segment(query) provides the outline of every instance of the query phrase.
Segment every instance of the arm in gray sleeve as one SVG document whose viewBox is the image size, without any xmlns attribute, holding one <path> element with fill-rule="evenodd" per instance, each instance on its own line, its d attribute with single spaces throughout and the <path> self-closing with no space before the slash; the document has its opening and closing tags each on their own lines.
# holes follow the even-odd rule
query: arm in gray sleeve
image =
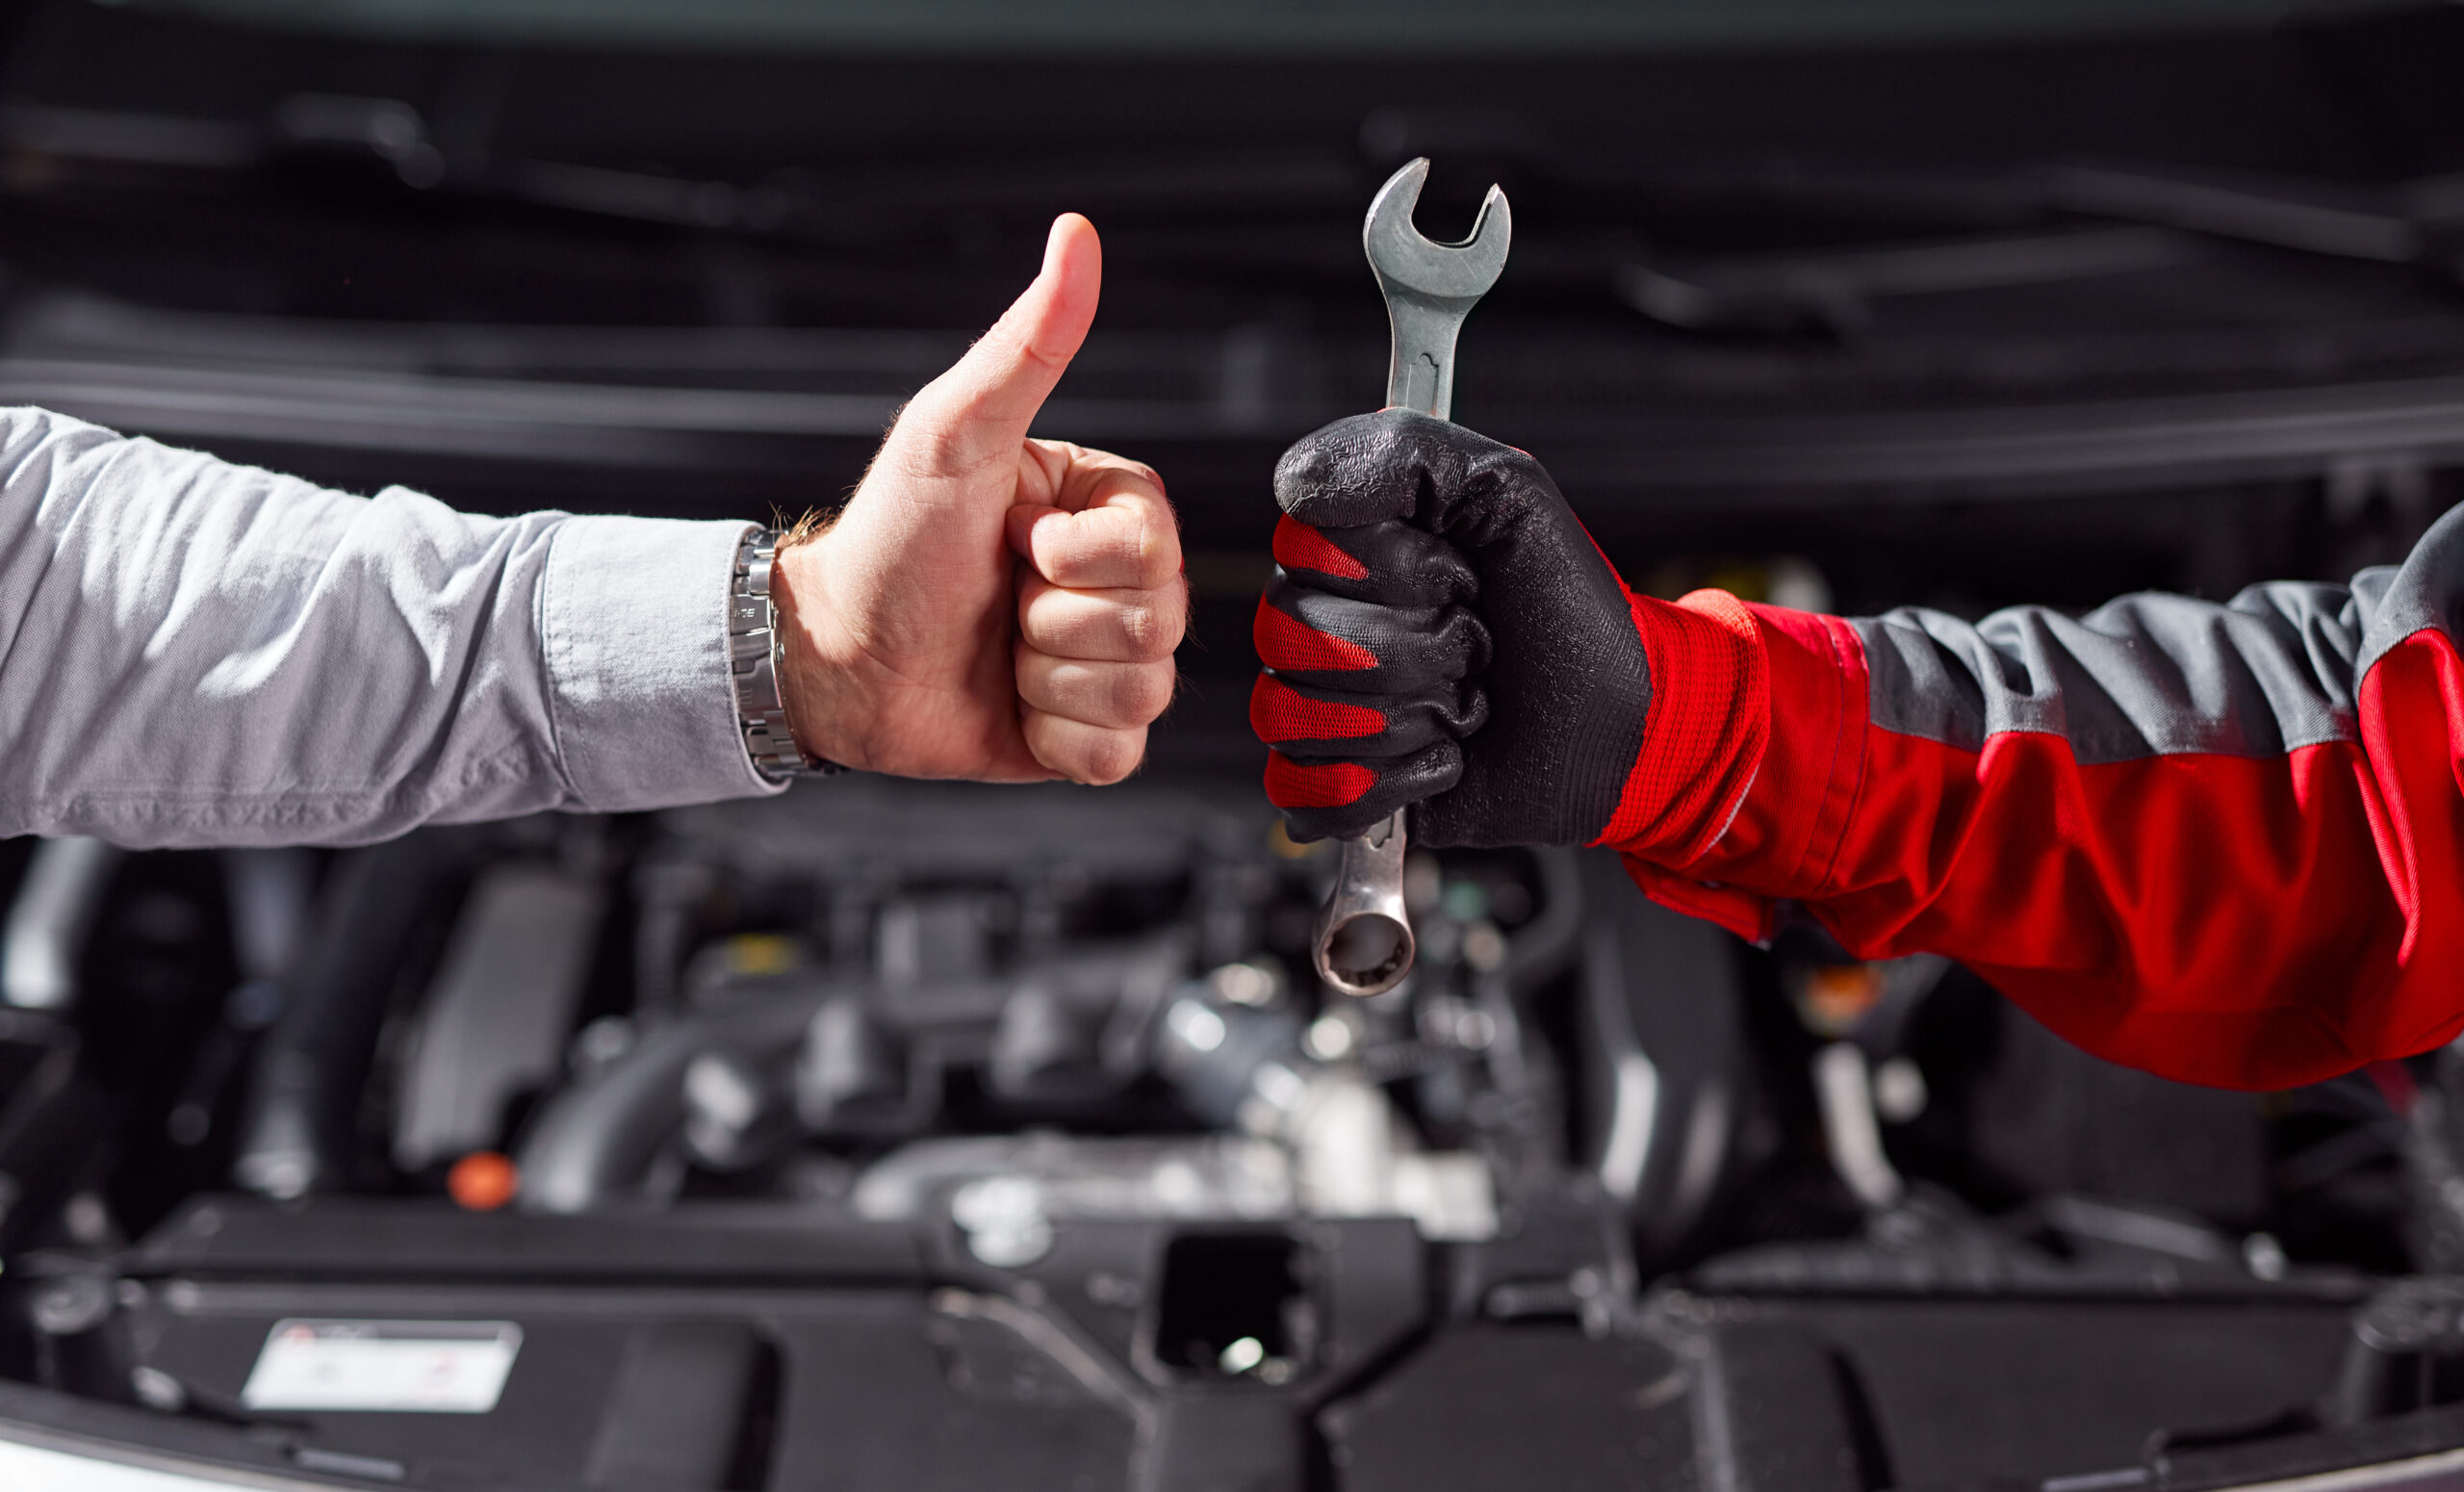
<svg viewBox="0 0 2464 1492">
<path fill-rule="evenodd" d="M 630 810 L 763 792 L 738 733 L 727 658 L 727 610 L 733 552 L 747 526 L 538 513 L 506 520 L 471 516 L 398 487 L 369 500 L 115 433 L 38 409 L 0 409 L 0 834 L 91 835 L 131 846 L 356 842 L 387 837 L 427 821 L 470 820 L 544 810 Z"/>
</svg>

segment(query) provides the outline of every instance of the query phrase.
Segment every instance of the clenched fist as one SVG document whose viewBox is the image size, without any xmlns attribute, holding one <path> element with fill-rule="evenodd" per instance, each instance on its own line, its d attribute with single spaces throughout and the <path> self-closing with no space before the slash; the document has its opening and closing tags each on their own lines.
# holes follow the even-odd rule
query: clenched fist
<svg viewBox="0 0 2464 1492">
<path fill-rule="evenodd" d="M 1028 438 L 1029 425 L 1085 338 L 1099 300 L 1101 249 L 1091 223 L 1067 214 L 1053 224 L 1040 275 L 985 336 L 903 410 L 845 510 L 826 531 L 781 553 L 774 582 L 787 637 L 784 702 L 799 742 L 808 754 L 860 768 L 912 777 L 1116 783 L 1142 760 L 1147 728 L 1170 702 L 1187 605 L 1176 522 L 1156 474 L 1141 463 L 1065 443 Z"/>
<path fill-rule="evenodd" d="M 1343 419 L 1295 443 L 1276 467 L 1275 494 L 1286 515 L 1273 541 L 1278 567 L 1258 609 L 1254 637 L 1266 668 L 1251 698 L 1252 726 L 1272 748 L 1266 783 L 1296 838 L 1359 834 L 1400 807 L 1412 807 L 1414 839 L 1431 846 L 1617 842 L 1633 832 L 1639 807 L 1661 797 L 1641 749 L 1654 691 L 1646 631 L 1675 608 L 1633 599 L 1535 459 L 1457 425 L 1402 409 Z"/>
</svg>

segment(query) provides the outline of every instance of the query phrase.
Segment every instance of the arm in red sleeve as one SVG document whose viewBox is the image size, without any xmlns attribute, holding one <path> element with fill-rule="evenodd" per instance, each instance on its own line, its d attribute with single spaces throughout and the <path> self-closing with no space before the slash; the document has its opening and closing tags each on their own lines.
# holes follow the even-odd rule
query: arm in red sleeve
<svg viewBox="0 0 2464 1492">
<path fill-rule="evenodd" d="M 1787 903 L 1802 907 L 1861 957 L 1931 951 L 1960 958 L 2065 1037 L 2107 1057 L 2181 1080 L 2249 1089 L 2288 1086 L 2440 1044 L 2464 1029 L 2464 547 L 2462 508 L 2437 525 L 2400 569 L 2365 572 L 2348 586 L 2281 583 L 2252 587 L 2223 605 L 2161 594 L 2124 598 L 2080 619 L 2021 607 L 1971 624 L 1922 609 L 1851 620 L 1740 604 L 1719 593 L 1634 605 L 1656 689 L 1637 763 L 1606 835 L 1654 898 L 1762 939 Z"/>
</svg>

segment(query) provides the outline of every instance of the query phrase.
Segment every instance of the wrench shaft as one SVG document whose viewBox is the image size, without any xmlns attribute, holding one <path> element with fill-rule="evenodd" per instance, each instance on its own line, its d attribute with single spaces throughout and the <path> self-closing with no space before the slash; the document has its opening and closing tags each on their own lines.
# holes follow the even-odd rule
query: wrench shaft
<svg viewBox="0 0 2464 1492">
<path fill-rule="evenodd" d="M 1456 340 L 1470 302 L 1447 303 L 1409 293 L 1389 290 L 1388 300 L 1393 335 L 1386 407 L 1415 410 L 1443 420 L 1450 415 Z"/>
<path fill-rule="evenodd" d="M 1411 215 L 1429 167 L 1422 158 L 1397 171 L 1373 197 L 1364 227 L 1364 246 L 1389 309 L 1392 340 L 1386 407 L 1411 409 L 1440 419 L 1450 418 L 1456 344 L 1462 322 L 1502 271 L 1510 240 L 1511 219 L 1505 196 L 1492 186 L 1468 239 L 1457 244 L 1434 244 L 1412 225 Z M 1402 893 L 1406 836 L 1403 810 L 1399 810 L 1360 837 L 1342 841 L 1334 887 L 1318 920 L 1314 962 L 1321 978 L 1340 991 L 1367 997 L 1393 988 L 1409 972 L 1417 949 Z"/>
</svg>

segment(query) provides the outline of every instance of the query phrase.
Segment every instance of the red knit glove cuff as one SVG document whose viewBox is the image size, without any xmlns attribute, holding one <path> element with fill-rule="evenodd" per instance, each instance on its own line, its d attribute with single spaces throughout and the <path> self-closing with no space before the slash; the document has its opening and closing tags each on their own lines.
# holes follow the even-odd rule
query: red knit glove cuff
<svg viewBox="0 0 2464 1492">
<path fill-rule="evenodd" d="M 1681 866 L 1708 849 L 1732 818 L 1761 761 L 1769 733 L 1768 665 L 1760 631 L 1744 603 L 1726 591 L 1702 589 L 1673 604 L 1628 593 L 1635 624 L 1646 650 L 1653 691 L 1642 740 L 1614 814 L 1596 842 Z"/>
</svg>

